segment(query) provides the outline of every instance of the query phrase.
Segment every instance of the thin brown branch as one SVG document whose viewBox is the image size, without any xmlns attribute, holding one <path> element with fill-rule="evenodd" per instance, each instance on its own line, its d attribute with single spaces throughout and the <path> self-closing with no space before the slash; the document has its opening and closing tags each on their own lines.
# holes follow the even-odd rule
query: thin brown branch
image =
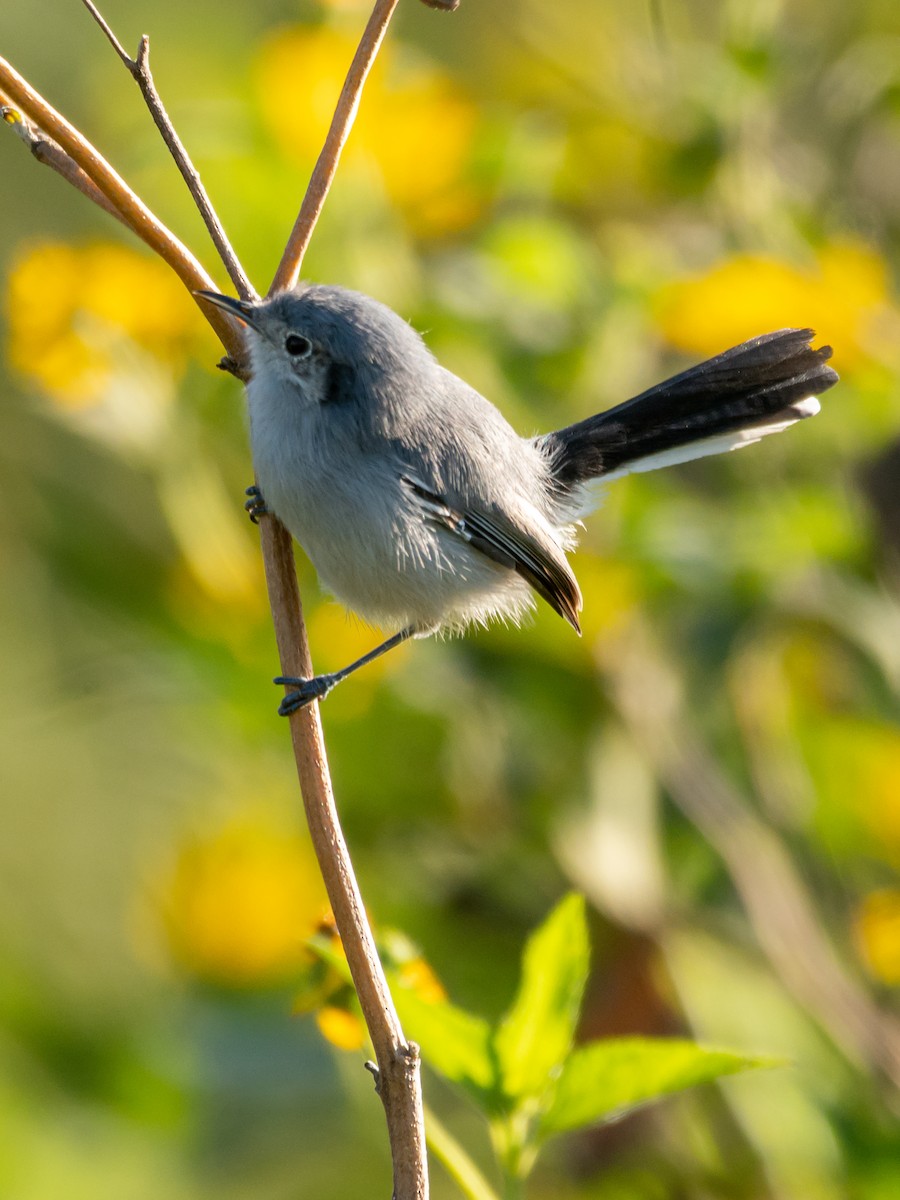
<svg viewBox="0 0 900 1200">
<path fill-rule="evenodd" d="M 137 84 L 153 119 L 183 178 L 207 228 L 218 253 L 239 295 L 245 299 L 256 299 L 257 294 L 239 262 L 199 175 L 164 106 L 151 72 L 149 60 L 150 43 L 148 35 L 142 35 L 135 59 L 129 56 L 92 0 L 81 0 L 88 10 Z"/>
<path fill-rule="evenodd" d="M 123 222 L 170 266 L 190 291 L 215 290 L 215 283 L 192 253 L 151 211 L 92 144 L 64 118 L 4 59 L 0 57 L 0 91 L 46 136 L 59 146 L 85 174 L 116 210 Z M 237 323 L 220 310 L 197 304 L 232 358 L 238 362 L 244 360 L 243 336 Z"/>
<path fill-rule="evenodd" d="M 129 55 L 117 38 L 109 25 L 92 0 L 82 0 L 85 6 L 110 43 L 117 55 L 129 71 L 133 74 L 135 62 Z"/>
<path fill-rule="evenodd" d="M 290 720 L 293 749 L 309 829 L 355 987 L 378 1062 L 378 1092 L 385 1109 L 393 1162 L 395 1200 L 426 1200 L 428 1187 L 418 1048 L 405 1040 L 372 936 L 335 805 L 317 703 L 294 713 Z M 309 678 L 314 674 L 295 571 L 291 536 L 279 522 L 268 516 L 260 523 L 262 550 L 282 672 L 289 676 Z"/>
<path fill-rule="evenodd" d="M 109 214 L 127 226 L 120 212 L 94 184 L 86 173 L 54 142 L 42 134 L 15 108 L 2 102 L 4 97 L 0 96 L 0 117 L 27 146 L 37 161 L 52 168 L 74 187 Z"/>
<path fill-rule="evenodd" d="M 292 740 L 308 823 L 378 1063 L 378 1091 L 386 1113 L 394 1173 L 394 1200 L 426 1200 L 428 1181 L 418 1048 L 405 1039 L 371 933 L 335 808 L 317 704 L 291 716 Z M 352 62 L 327 135 L 269 294 L 296 285 L 303 259 L 351 129 L 366 80 L 385 35 L 398 0 L 377 0 Z M 310 677 L 313 671 L 300 604 L 290 536 L 276 521 L 263 522 L 263 549 L 283 675 Z"/>
<path fill-rule="evenodd" d="M 317 704 L 291 716 L 292 740 L 308 823 L 378 1064 L 378 1091 L 386 1113 L 394 1173 L 394 1200 L 425 1200 L 429 1191 L 418 1048 L 404 1037 L 370 930 L 335 807 Z M 269 294 L 295 285 L 316 223 L 328 193 L 359 105 L 362 90 L 383 40 L 398 0 L 377 0 L 349 69 L 331 124 Z M 301 610 L 290 536 L 276 520 L 263 521 L 262 541 L 270 597 L 283 675 L 307 677 L 314 675 Z"/>
<path fill-rule="evenodd" d="M 398 0 L 377 0 L 347 74 L 324 145 L 315 165 L 295 223 L 268 294 L 294 287 L 298 281 L 304 257 L 339 163 L 342 151 L 353 125 L 364 85 L 379 51 Z"/>
<path fill-rule="evenodd" d="M 317 705 L 292 715 L 291 732 L 299 779 L 311 835 L 378 1062 L 377 1089 L 385 1108 L 394 1171 L 394 1200 L 427 1200 L 428 1182 L 418 1048 L 405 1040 L 376 950 L 335 807 Z M 52 138 L 114 207 L 121 218 L 167 261 L 192 291 L 212 286 L 199 264 L 122 181 L 95 149 L 0 59 L 0 84 L 46 134 Z M 271 290 L 292 286 L 298 278 L 302 259 L 331 183 L 358 106 L 362 88 L 373 63 L 398 0 L 377 0 L 350 68 L 334 118 Z M 292 676 L 313 674 L 295 571 L 291 536 L 277 520 L 270 516 L 261 526 L 262 551 L 283 674 Z M 136 60 L 131 60 L 93 4 L 84 1 L 129 71 L 146 61 L 146 39 Z M 239 360 L 243 349 L 228 319 L 223 327 L 216 330 L 230 356 Z M 205 306 L 204 315 L 217 326 L 224 324 L 217 310 Z"/>
</svg>

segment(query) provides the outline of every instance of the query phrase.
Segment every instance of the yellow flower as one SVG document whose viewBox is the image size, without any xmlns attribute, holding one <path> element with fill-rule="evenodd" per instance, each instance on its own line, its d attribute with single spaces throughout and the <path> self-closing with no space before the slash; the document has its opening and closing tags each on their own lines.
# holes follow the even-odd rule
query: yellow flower
<svg viewBox="0 0 900 1200">
<path fill-rule="evenodd" d="M 475 190 L 463 177 L 476 126 L 475 107 L 448 75 L 435 68 L 419 66 L 404 73 L 395 72 L 390 85 L 377 94 L 372 105 L 361 114 L 361 134 L 382 175 L 389 198 L 404 212 L 408 224 L 418 233 L 427 236 L 465 227 L 477 217 L 481 203 Z"/>
<path fill-rule="evenodd" d="M 284 150 L 305 165 L 316 158 L 322 147 L 347 70 L 356 48 L 354 39 L 324 26 L 316 28 L 297 27 L 280 30 L 262 42 L 254 66 L 258 97 L 264 119 Z M 377 87 L 383 68 L 381 60 L 377 60 L 366 86 L 367 95 Z"/>
<path fill-rule="evenodd" d="M 357 1050 L 366 1042 L 367 1032 L 361 1016 L 359 1002 L 352 988 L 342 944 L 331 914 L 321 922 L 315 937 L 307 942 L 314 960 L 313 966 L 307 971 L 303 989 L 295 999 L 295 1013 L 315 1012 L 317 1025 L 325 1038 L 340 1049 Z M 397 985 L 413 991 L 426 1002 L 437 1003 L 446 999 L 445 991 L 431 968 L 408 937 L 395 930 L 388 929 L 375 932 L 379 956 L 388 974 L 392 986 Z"/>
<path fill-rule="evenodd" d="M 717 264 L 704 273 L 663 287 L 657 298 L 658 317 L 663 334 L 675 346 L 689 352 L 710 355 L 757 334 L 781 327 L 814 327 L 819 342 L 832 342 L 839 353 L 839 366 L 850 367 L 867 359 L 894 358 L 900 326 L 900 314 L 891 301 L 889 277 L 885 262 L 872 247 L 843 240 L 822 247 L 811 266 L 803 267 L 768 256 L 741 254 Z"/>
<path fill-rule="evenodd" d="M 863 958 L 871 974 L 883 983 L 895 986 L 900 985 L 900 889 L 892 888 L 873 892 L 864 899 L 857 911 L 854 922 L 855 935 Z"/>
<path fill-rule="evenodd" d="M 255 986 L 275 983 L 291 977 L 309 958 L 304 943 L 324 908 L 324 892 L 309 842 L 269 818 L 258 815 L 235 820 L 212 835 L 191 840 L 181 850 L 162 897 L 162 915 L 172 954 L 189 971 L 205 980 L 232 986 Z"/>
<path fill-rule="evenodd" d="M 358 1050 L 366 1044 L 367 1032 L 364 1023 L 359 1015 L 344 1008 L 332 1006 L 325 1006 L 316 1013 L 316 1023 L 323 1036 L 337 1048 L 350 1051 Z"/>
<path fill-rule="evenodd" d="M 477 215 L 481 201 L 464 175 L 478 118 L 472 101 L 444 71 L 419 59 L 411 66 L 386 45 L 369 76 L 354 129 L 344 153 L 342 173 L 353 175 L 357 188 L 376 172 L 390 201 L 403 211 L 408 224 L 422 234 L 438 234 L 464 226 Z M 288 28 L 280 31 L 263 43 L 254 67 L 262 116 L 286 153 L 308 168 L 319 154 L 356 45 L 356 38 L 329 26 Z"/>
<path fill-rule="evenodd" d="M 446 991 L 431 967 L 424 958 L 418 956 L 401 964 L 398 970 L 398 976 L 403 985 L 415 993 L 426 1003 L 439 1003 L 447 999 Z"/>
<path fill-rule="evenodd" d="M 81 409 L 100 403 L 128 366 L 136 376 L 148 358 L 173 370 L 182 370 L 191 336 L 200 327 L 184 287 L 167 266 L 150 255 L 113 244 L 95 243 L 80 247 L 47 242 L 25 251 L 14 264 L 9 277 L 6 301 L 9 323 L 9 352 L 11 363 L 65 408 Z"/>
</svg>

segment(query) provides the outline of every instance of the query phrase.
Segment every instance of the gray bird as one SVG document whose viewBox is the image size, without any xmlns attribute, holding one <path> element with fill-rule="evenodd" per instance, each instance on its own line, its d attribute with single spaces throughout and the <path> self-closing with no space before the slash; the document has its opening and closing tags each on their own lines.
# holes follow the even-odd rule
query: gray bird
<svg viewBox="0 0 900 1200">
<path fill-rule="evenodd" d="M 278 710 L 284 715 L 324 696 L 347 675 L 406 639 L 501 618 L 517 621 L 539 595 L 578 632 L 582 595 L 566 556 L 576 543 L 575 523 L 598 504 L 600 486 L 613 478 L 749 445 L 820 411 L 816 397 L 839 380 L 827 363 L 831 347 L 812 348 L 810 329 L 785 329 L 755 338 L 696 366 L 603 413 L 543 436 L 523 439 L 488 400 L 440 365 L 411 326 L 381 302 L 341 287 L 313 285 L 252 303 L 209 292 L 197 293 L 245 324 L 251 376 L 247 388 L 253 458 L 260 490 L 248 503 L 252 515 L 273 512 L 304 548 L 328 591 L 369 623 L 396 632 L 373 651 L 336 673 L 306 679 L 278 678 L 291 689 Z"/>
</svg>

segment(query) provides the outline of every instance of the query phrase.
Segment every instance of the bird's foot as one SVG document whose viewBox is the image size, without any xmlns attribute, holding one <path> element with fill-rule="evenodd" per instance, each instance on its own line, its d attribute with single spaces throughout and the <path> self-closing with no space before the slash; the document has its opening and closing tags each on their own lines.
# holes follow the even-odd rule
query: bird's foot
<svg viewBox="0 0 900 1200">
<path fill-rule="evenodd" d="M 339 677 L 334 675 L 321 675 L 308 679 L 278 676 L 272 681 L 276 684 L 297 689 L 287 693 L 279 706 L 278 713 L 282 716 L 288 716 L 314 701 L 323 699 L 339 681 Z"/>
<path fill-rule="evenodd" d="M 244 490 L 248 498 L 244 505 L 250 519 L 254 524 L 258 524 L 259 518 L 266 515 L 270 512 L 259 487 L 254 484 Z"/>
</svg>

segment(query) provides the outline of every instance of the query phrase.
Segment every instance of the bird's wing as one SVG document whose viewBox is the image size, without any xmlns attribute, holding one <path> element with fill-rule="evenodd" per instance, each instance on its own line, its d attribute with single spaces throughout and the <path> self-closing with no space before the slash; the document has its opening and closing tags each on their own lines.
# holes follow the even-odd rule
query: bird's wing
<svg viewBox="0 0 900 1200">
<path fill-rule="evenodd" d="M 455 507 L 420 480 L 407 473 L 403 477 L 404 482 L 423 504 L 430 518 L 463 539 L 476 550 L 492 560 L 516 572 L 561 616 L 580 634 L 578 614 L 582 606 L 581 593 L 576 579 L 561 552 L 554 555 L 533 536 L 518 526 L 505 513 L 468 506 L 463 510 Z"/>
</svg>

